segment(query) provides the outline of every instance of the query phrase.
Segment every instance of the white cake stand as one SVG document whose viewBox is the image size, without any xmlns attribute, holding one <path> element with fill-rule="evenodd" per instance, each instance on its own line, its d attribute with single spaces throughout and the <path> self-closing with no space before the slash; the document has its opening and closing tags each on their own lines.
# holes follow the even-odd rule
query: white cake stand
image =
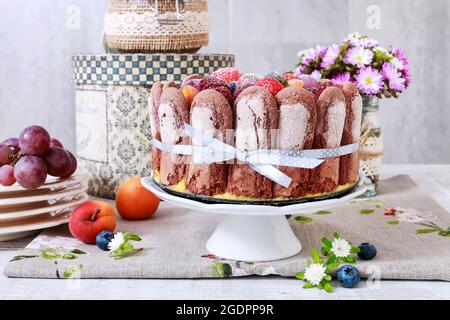
<svg viewBox="0 0 450 320">
<path fill-rule="evenodd" d="M 207 242 L 206 247 L 209 252 L 219 257 L 231 260 L 250 262 L 279 260 L 293 256 L 299 253 L 302 248 L 301 243 L 294 234 L 285 216 L 300 213 L 304 214 L 332 208 L 344 204 L 362 194 L 366 191 L 366 186 L 358 185 L 352 192 L 341 197 L 319 201 L 295 204 L 278 207 L 262 205 L 232 204 L 219 203 L 211 204 L 176 196 L 168 193 L 156 184 L 151 177 L 142 178 L 142 184 L 161 199 L 177 206 L 208 213 L 223 214 L 224 218 Z"/>
</svg>

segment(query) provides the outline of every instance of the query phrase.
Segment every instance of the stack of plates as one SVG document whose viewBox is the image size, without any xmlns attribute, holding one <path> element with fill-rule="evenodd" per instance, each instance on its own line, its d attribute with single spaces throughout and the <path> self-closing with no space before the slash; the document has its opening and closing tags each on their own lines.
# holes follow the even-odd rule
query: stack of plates
<svg viewBox="0 0 450 320">
<path fill-rule="evenodd" d="M 0 241 L 6 241 L 26 237 L 43 229 L 56 226 L 67 223 L 70 219 L 70 215 L 74 207 L 88 199 L 87 192 L 87 175 L 81 174 L 75 174 L 69 178 L 62 180 L 55 178 L 48 178 L 46 184 L 36 190 L 27 190 L 17 184 L 10 187 L 4 187 L 0 186 Z"/>
</svg>

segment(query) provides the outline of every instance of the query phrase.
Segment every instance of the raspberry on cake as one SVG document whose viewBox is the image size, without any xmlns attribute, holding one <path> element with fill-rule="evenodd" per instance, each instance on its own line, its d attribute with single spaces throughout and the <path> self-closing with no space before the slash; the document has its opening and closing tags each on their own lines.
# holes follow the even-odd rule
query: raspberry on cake
<svg viewBox="0 0 450 320">
<path fill-rule="evenodd" d="M 195 97 L 192 105 L 190 114 L 191 118 L 191 125 L 195 128 L 203 131 L 206 135 L 214 137 L 222 142 L 226 142 L 226 131 L 233 128 L 233 117 L 231 107 L 223 96 L 213 89 L 208 89 L 201 92 Z M 186 184 L 187 190 L 192 193 L 211 196 L 213 195 L 222 194 L 226 191 L 227 183 L 227 174 L 228 172 L 226 163 L 197 164 L 190 162 L 187 173 Z M 198 141 L 193 140 L 191 145 L 199 145 Z"/>
<path fill-rule="evenodd" d="M 279 114 L 278 148 L 284 150 L 297 150 L 312 149 L 317 116 L 317 106 L 313 94 L 304 89 L 296 87 L 287 87 L 279 92 L 276 97 L 279 107 Z M 279 169 L 293 179 L 291 183 L 287 189 L 278 184 L 274 183 L 273 194 L 275 198 L 279 197 L 288 198 L 299 198 L 308 194 L 308 189 L 309 169 L 281 166 Z"/>
<path fill-rule="evenodd" d="M 280 91 L 284 88 L 284 85 L 278 80 L 272 77 L 268 77 L 260 80 L 255 85 L 266 89 L 267 90 L 274 96 Z"/>
<path fill-rule="evenodd" d="M 326 88 L 320 95 L 318 99 L 317 120 L 313 149 L 334 148 L 340 147 L 341 143 L 346 114 L 345 99 L 341 90 L 332 86 Z M 316 168 L 311 170 L 309 179 L 310 191 L 313 194 L 320 194 L 334 191 L 337 187 L 339 182 L 339 157 L 335 158 L 328 158 L 322 164 Z"/>
<path fill-rule="evenodd" d="M 356 86 L 352 83 L 349 82 L 344 84 L 342 90 L 345 98 L 346 106 L 346 116 L 341 145 L 346 145 L 358 142 L 359 140 L 361 128 L 362 108 L 362 99 Z M 358 178 L 359 166 L 359 156 L 357 152 L 352 154 L 346 155 L 340 157 L 340 164 L 339 185 L 344 185 L 356 182 Z"/>
<path fill-rule="evenodd" d="M 237 68 L 233 67 L 225 67 L 227 68 L 222 68 L 212 73 L 211 76 L 222 80 L 228 83 L 235 81 L 238 81 L 241 75 L 240 71 Z"/>
<path fill-rule="evenodd" d="M 160 126 L 161 142 L 169 144 L 182 144 L 188 141 L 184 131 L 184 123 L 189 123 L 189 107 L 185 100 L 184 96 L 176 88 L 168 87 L 167 89 L 163 90 L 160 101 L 160 105 L 158 110 L 158 114 Z M 182 181 L 185 175 L 187 162 L 185 156 L 166 152 L 162 152 L 161 156 L 160 171 L 160 180 L 163 185 L 175 185 Z"/>
<path fill-rule="evenodd" d="M 279 116 L 279 112 L 277 103 L 273 95 L 265 89 L 257 86 L 253 86 L 244 90 L 238 97 L 234 105 L 235 141 L 235 147 L 241 151 L 253 151 L 259 149 L 270 149 L 272 141 L 272 130 L 278 128 Z M 249 165 L 236 163 L 230 165 L 227 190 L 231 194 L 238 196 L 266 199 L 272 198 L 272 181 L 266 177 L 256 172 Z"/>
</svg>

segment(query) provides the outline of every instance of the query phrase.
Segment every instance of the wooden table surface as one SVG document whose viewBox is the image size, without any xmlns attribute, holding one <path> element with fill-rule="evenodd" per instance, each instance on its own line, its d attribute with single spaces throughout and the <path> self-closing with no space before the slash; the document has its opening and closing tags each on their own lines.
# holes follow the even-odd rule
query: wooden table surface
<svg viewBox="0 0 450 320">
<path fill-rule="evenodd" d="M 14 248 L 25 245 L 29 239 L 16 242 L 4 243 L 2 247 L 8 250 L 0 251 L 0 299 L 154 299 L 181 299 L 185 300 L 194 299 L 450 299 L 450 283 L 439 281 L 381 281 L 377 288 L 368 288 L 364 280 L 356 289 L 347 289 L 337 286 L 334 294 L 328 294 L 315 289 L 306 290 L 302 288 L 302 283 L 297 280 L 272 276 L 268 277 L 251 277 L 236 279 L 204 280 L 63 280 L 19 279 L 6 278 L 3 274 L 3 269 L 7 263 L 15 254 Z M 445 209 L 450 212 L 450 165 L 384 165 L 382 172 L 382 179 L 399 174 L 409 174 L 417 184 Z"/>
</svg>

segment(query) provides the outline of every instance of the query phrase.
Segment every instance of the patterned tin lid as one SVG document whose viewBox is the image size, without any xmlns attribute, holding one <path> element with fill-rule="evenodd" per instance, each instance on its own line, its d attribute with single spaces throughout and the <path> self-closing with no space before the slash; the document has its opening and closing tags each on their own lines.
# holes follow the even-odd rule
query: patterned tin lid
<svg viewBox="0 0 450 320">
<path fill-rule="evenodd" d="M 174 81 L 179 83 L 184 76 L 195 73 L 202 75 L 206 75 L 211 73 L 220 68 L 234 66 L 235 60 L 234 55 L 222 54 L 98 54 L 79 54 L 73 56 L 72 60 L 73 68 L 73 77 L 76 84 L 120 85 L 151 85 L 156 81 Z"/>
</svg>

